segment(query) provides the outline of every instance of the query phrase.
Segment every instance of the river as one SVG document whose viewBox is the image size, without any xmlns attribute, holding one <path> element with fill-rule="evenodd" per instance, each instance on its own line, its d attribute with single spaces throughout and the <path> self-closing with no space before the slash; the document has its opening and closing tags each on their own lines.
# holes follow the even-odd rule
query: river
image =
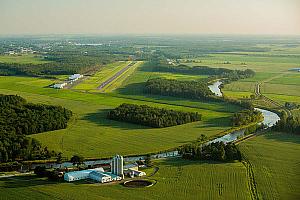
<svg viewBox="0 0 300 200">
<path fill-rule="evenodd" d="M 221 81 L 217 81 L 215 82 L 211 85 L 208 86 L 211 91 L 217 96 L 222 97 L 222 95 L 223 95 L 221 91 L 220 86 L 222 83 Z"/>
</svg>

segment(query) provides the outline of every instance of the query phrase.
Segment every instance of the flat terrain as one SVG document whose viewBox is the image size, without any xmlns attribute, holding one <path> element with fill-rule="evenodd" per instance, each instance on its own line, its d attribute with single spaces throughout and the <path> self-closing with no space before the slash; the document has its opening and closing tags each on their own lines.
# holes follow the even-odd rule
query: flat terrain
<svg viewBox="0 0 300 200">
<path fill-rule="evenodd" d="M 216 67 L 222 67 L 232 69 L 246 69 L 248 68 L 254 70 L 256 73 L 255 77 L 237 81 L 230 84 L 226 85 L 223 91 L 226 96 L 239 99 L 245 98 L 249 98 L 251 94 L 254 94 L 255 86 L 257 82 L 262 82 L 261 89 L 262 94 L 282 104 L 282 105 L 286 102 L 300 102 L 300 73 L 289 71 L 289 69 L 299 67 L 300 63 L 300 49 L 298 46 L 292 47 L 287 47 L 279 45 L 267 45 L 263 47 L 271 48 L 269 52 L 242 52 L 220 53 L 210 54 L 193 60 L 197 63 L 190 63 L 183 60 L 183 64 L 187 64 L 192 66 L 197 65 Z"/>
<path fill-rule="evenodd" d="M 0 179 L 0 193 L 4 194 L 1 198 L 27 199 L 106 199 L 169 199 L 226 199 L 251 200 L 247 182 L 246 168 L 240 163 L 229 163 L 225 164 L 217 163 L 210 163 L 176 160 L 163 160 L 156 163 L 160 170 L 150 179 L 157 180 L 156 184 L 149 188 L 142 188 L 136 189 L 130 188 L 126 188 L 120 185 L 109 185 L 89 184 L 84 182 L 74 183 L 54 183 L 34 177 L 23 177 Z"/>
<path fill-rule="evenodd" d="M 35 64 L 41 64 L 49 62 L 49 61 L 44 60 L 41 56 L 36 55 L 32 54 L 27 54 L 29 55 L 0 55 L 0 63 L 11 63 L 26 64 L 30 64 L 28 63 Z"/>
<path fill-rule="evenodd" d="M 300 159 L 299 155 L 300 151 L 300 137 L 283 133 L 268 133 L 268 134 L 256 137 L 250 140 L 240 143 L 239 146 L 243 153 L 253 166 L 254 177 L 257 184 L 257 189 L 260 199 L 284 199 L 295 200 L 300 198 L 300 180 L 299 167 Z"/>
<path fill-rule="evenodd" d="M 225 103 L 213 103 L 194 101 L 182 100 L 174 98 L 142 100 L 126 99 L 122 97 L 115 97 L 108 94 L 93 94 L 78 92 L 70 90 L 57 90 L 44 87 L 53 82 L 51 80 L 34 78 L 8 77 L 0 77 L 0 93 L 9 94 L 17 94 L 22 96 L 31 102 L 61 105 L 73 111 L 75 115 L 67 129 L 37 134 L 32 136 L 40 141 L 50 149 L 63 152 L 64 155 L 70 157 L 75 154 L 80 154 L 86 157 L 96 158 L 112 156 L 118 153 L 123 155 L 142 154 L 170 149 L 176 147 L 194 140 L 202 134 L 209 136 L 216 135 L 230 127 L 230 122 L 229 118 L 238 108 L 234 106 L 229 106 Z M 106 119 L 106 114 L 108 110 L 118 106 L 123 103 L 128 103 L 147 104 L 153 106 L 185 111 L 195 111 L 203 114 L 203 121 L 173 127 L 158 129 L 131 124 L 118 122 Z"/>
</svg>

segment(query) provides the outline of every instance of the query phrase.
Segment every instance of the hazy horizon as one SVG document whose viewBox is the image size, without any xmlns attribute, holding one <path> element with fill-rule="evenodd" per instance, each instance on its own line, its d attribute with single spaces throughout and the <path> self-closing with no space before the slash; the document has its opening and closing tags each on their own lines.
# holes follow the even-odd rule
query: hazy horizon
<svg viewBox="0 0 300 200">
<path fill-rule="evenodd" d="M 42 0 L 1 0 L 0 5 L 0 35 L 41 35 L 64 34 L 113 35 L 180 35 L 184 34 L 193 35 L 205 35 L 209 34 L 220 35 L 300 35 L 300 1 L 296 0 L 212 0 L 208 2 L 203 0 L 108 0 L 54 0 L 50 1 Z"/>
</svg>

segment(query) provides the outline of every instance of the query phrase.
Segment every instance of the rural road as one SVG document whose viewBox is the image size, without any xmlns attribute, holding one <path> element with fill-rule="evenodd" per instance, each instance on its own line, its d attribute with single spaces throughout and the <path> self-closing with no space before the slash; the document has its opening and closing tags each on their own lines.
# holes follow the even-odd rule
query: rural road
<svg viewBox="0 0 300 200">
<path fill-rule="evenodd" d="M 120 76 L 131 67 L 135 64 L 136 64 L 136 62 L 132 62 L 125 67 L 119 71 L 107 80 L 104 82 L 99 86 L 98 87 L 97 89 L 100 90 L 102 89 L 116 79 Z"/>
</svg>

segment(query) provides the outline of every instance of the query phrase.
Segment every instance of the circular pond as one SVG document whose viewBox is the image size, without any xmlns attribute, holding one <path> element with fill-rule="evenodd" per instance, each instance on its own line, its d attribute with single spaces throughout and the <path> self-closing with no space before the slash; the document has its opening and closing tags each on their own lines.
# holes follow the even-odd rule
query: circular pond
<svg viewBox="0 0 300 200">
<path fill-rule="evenodd" d="M 124 186 L 127 187 L 136 188 L 149 187 L 153 185 L 154 183 L 149 180 L 144 180 L 140 179 L 142 180 L 130 180 L 123 183 Z"/>
</svg>

